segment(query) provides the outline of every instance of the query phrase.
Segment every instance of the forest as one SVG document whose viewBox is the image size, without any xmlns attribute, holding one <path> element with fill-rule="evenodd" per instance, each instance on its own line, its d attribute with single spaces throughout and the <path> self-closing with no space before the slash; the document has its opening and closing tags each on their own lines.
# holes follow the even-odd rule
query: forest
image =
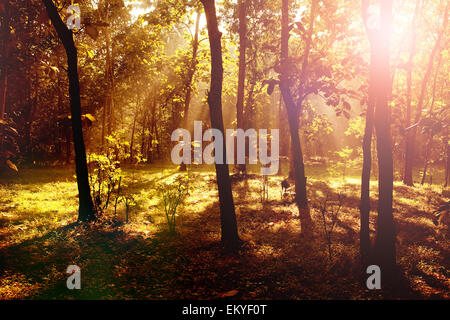
<svg viewBox="0 0 450 320">
<path fill-rule="evenodd" d="M 450 298 L 450 244 L 449 237 L 450 181 L 449 0 L 0 0 L 0 300 L 98 300 L 378 300 L 389 299 L 446 300 Z"/>
</svg>

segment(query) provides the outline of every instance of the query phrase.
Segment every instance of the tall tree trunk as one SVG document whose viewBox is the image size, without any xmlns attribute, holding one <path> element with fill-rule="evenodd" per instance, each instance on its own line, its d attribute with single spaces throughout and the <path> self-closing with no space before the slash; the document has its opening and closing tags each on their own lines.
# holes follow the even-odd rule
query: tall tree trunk
<svg viewBox="0 0 450 320">
<path fill-rule="evenodd" d="M 282 130 L 283 126 L 283 99 L 281 93 L 280 94 L 279 98 L 278 113 L 278 127 L 280 131 Z M 279 161 L 279 166 L 278 170 L 277 175 L 282 175 L 282 163 L 283 162 Z M 282 141 L 282 145 L 280 145 L 281 155 L 285 155 L 284 141 Z"/>
<path fill-rule="evenodd" d="M 130 163 L 133 164 L 134 160 L 134 144 L 135 138 L 134 140 L 135 135 L 137 118 L 138 114 L 138 110 L 140 103 L 139 95 L 136 100 L 136 109 L 133 121 L 132 131 L 131 135 L 130 144 Z"/>
<path fill-rule="evenodd" d="M 375 57 L 376 53 L 372 47 L 371 54 L 371 60 L 369 74 L 369 81 L 368 104 L 366 114 L 366 119 L 364 136 L 363 141 L 363 164 L 361 182 L 360 222 L 360 253 L 361 261 L 364 270 L 369 259 L 371 250 L 370 237 L 370 182 L 372 162 L 372 144 L 375 98 L 375 87 L 374 83 L 376 70 Z M 367 17 L 366 15 L 368 2 L 362 0 L 362 13 L 364 22 L 367 29 Z"/>
<path fill-rule="evenodd" d="M 110 135 L 112 131 L 113 114 L 114 104 L 114 75 L 112 59 L 111 41 L 110 37 L 109 22 L 109 16 L 110 4 L 106 0 L 104 4 L 105 16 L 105 21 L 107 25 L 105 28 L 105 47 L 106 51 L 105 72 L 106 93 L 105 102 L 103 108 L 102 130 L 101 145 L 103 150 L 106 135 Z"/>
<path fill-rule="evenodd" d="M 448 11 L 450 2 L 447 2 L 444 14 L 443 27 L 438 33 L 437 39 L 429 58 L 428 64 L 426 70 L 421 86 L 421 90 L 419 98 L 417 105 L 415 118 L 413 127 L 408 130 L 408 136 L 410 136 L 409 145 L 409 153 L 408 158 L 409 159 L 405 160 L 410 162 L 410 167 L 412 167 L 414 161 L 415 155 L 415 143 L 417 132 L 417 128 L 421 119 L 424 105 L 425 98 L 427 90 L 428 82 L 431 76 L 432 71 L 436 54 L 441 51 L 441 42 L 444 35 L 446 31 L 448 24 Z"/>
<path fill-rule="evenodd" d="M 283 97 L 287 112 L 291 139 L 291 152 L 294 164 L 295 186 L 295 191 L 296 193 L 295 200 L 299 210 L 301 218 L 311 219 L 308 204 L 306 188 L 306 178 L 300 139 L 299 136 L 299 119 L 298 121 L 299 112 L 298 108 L 294 101 L 290 90 L 289 67 L 289 39 L 290 35 L 289 30 L 289 0 L 282 0 L 281 50 L 281 64 L 280 85 L 280 89 Z M 312 6 L 314 8 L 314 0 Z M 313 27 L 310 24 L 310 29 Z"/>
<path fill-rule="evenodd" d="M 423 172 L 422 176 L 421 185 L 425 185 L 424 184 L 426 180 L 427 173 L 429 161 L 429 154 L 430 156 L 432 146 L 433 138 L 434 137 L 430 136 L 426 149 L 425 155 Z"/>
<path fill-rule="evenodd" d="M 193 80 L 197 67 L 198 62 L 197 59 L 199 43 L 199 39 L 200 23 L 201 13 L 199 8 L 197 14 L 195 26 L 195 33 L 194 38 L 192 44 L 192 56 L 191 65 L 188 74 L 187 82 L 186 87 L 186 92 L 185 96 L 184 107 L 183 128 L 188 129 L 188 119 L 191 99 L 192 97 L 192 84 Z M 186 164 L 182 163 L 180 166 L 180 171 L 186 171 Z"/>
<path fill-rule="evenodd" d="M 239 0 L 238 8 L 239 22 L 239 70 L 238 77 L 237 100 L 236 108 L 237 120 L 237 129 L 244 129 L 244 105 L 245 91 L 246 69 L 246 60 L 247 38 L 247 0 Z M 246 163 L 237 165 L 239 172 L 246 172 Z M 237 145 L 235 145 L 235 152 L 237 149 Z"/>
<path fill-rule="evenodd" d="M 421 5 L 421 1 L 417 1 L 415 10 L 412 22 L 411 31 L 412 37 L 408 63 L 407 66 L 407 88 L 406 97 L 407 101 L 406 106 L 406 129 L 411 125 L 411 115 L 412 93 L 412 81 L 413 61 L 416 54 L 416 45 L 417 33 L 416 35 L 417 22 L 419 15 Z M 409 130 L 407 129 L 405 139 L 405 160 L 403 181 L 404 185 L 413 186 L 413 176 L 412 172 L 413 164 L 413 158 L 411 154 L 412 137 Z"/>
<path fill-rule="evenodd" d="M 1 71 L 0 84 L 0 119 L 5 119 L 6 105 L 7 86 L 8 84 L 8 69 L 5 62 L 3 67 Z"/>
<path fill-rule="evenodd" d="M 10 45 L 9 40 L 9 36 L 10 32 L 9 25 L 9 1 L 5 1 L 4 6 L 4 12 L 2 12 L 3 17 L 2 21 L 3 21 L 2 29 L 0 32 L 2 35 L 1 48 L 2 46 L 2 55 L 3 61 L 0 67 L 0 120 L 5 119 L 6 105 L 6 99 L 8 83 L 8 70 L 9 48 Z"/>
<path fill-rule="evenodd" d="M 221 132 L 224 138 L 224 132 L 222 109 L 223 64 L 222 57 L 221 33 L 218 28 L 218 24 L 215 5 L 215 0 L 201 0 L 205 10 L 211 53 L 211 82 L 210 91 L 208 95 L 208 102 L 210 110 L 211 122 L 212 128 L 217 129 Z M 219 196 L 221 216 L 222 243 L 229 249 L 234 250 L 238 248 L 240 241 L 238 234 L 236 217 L 228 165 L 226 163 L 226 144 L 224 139 L 223 144 L 223 164 L 215 163 Z"/>
<path fill-rule="evenodd" d="M 42 0 L 46 8 L 48 14 L 63 44 L 67 54 L 69 87 L 71 114 L 72 129 L 75 151 L 76 174 L 79 194 L 79 215 L 78 219 L 81 221 L 87 221 L 95 219 L 95 215 L 93 203 L 91 198 L 84 140 L 83 136 L 81 114 L 81 105 L 79 79 L 77 67 L 77 50 L 74 43 L 72 31 L 68 29 L 60 17 L 56 7 L 52 0 Z"/>
<path fill-rule="evenodd" d="M 192 56 L 190 69 L 188 73 L 187 85 L 185 98 L 184 109 L 184 116 L 183 127 L 187 129 L 187 123 L 190 106 L 192 95 L 192 84 L 193 80 L 197 67 L 198 62 L 197 59 L 199 43 L 199 38 L 200 24 L 201 14 L 200 10 L 201 9 L 197 10 L 197 14 L 195 28 L 195 33 L 192 45 Z"/>
<path fill-rule="evenodd" d="M 374 122 L 377 140 L 377 147 L 379 178 L 378 186 L 379 190 L 378 212 L 377 223 L 377 232 L 375 242 L 375 261 L 381 268 L 384 277 L 387 283 L 393 282 L 396 263 L 395 238 L 395 233 L 392 204 L 393 198 L 393 164 L 391 130 L 391 114 L 389 106 L 389 99 L 392 91 L 389 64 L 390 32 L 392 17 L 392 0 L 381 0 L 380 30 L 376 30 L 368 31 L 374 58 L 372 62 L 373 74 L 373 90 L 375 106 Z"/>
</svg>

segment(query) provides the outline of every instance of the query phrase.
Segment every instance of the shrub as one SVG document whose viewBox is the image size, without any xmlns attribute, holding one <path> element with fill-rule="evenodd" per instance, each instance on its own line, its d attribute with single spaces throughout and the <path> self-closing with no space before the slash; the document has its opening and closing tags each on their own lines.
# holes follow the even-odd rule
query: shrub
<svg viewBox="0 0 450 320">
<path fill-rule="evenodd" d="M 169 229 L 169 233 L 174 234 L 175 232 L 177 212 L 178 208 L 183 205 L 189 193 L 189 186 L 190 180 L 189 171 L 182 174 L 178 174 L 175 179 L 168 181 L 161 182 L 157 187 L 157 190 L 160 196 Z"/>
</svg>

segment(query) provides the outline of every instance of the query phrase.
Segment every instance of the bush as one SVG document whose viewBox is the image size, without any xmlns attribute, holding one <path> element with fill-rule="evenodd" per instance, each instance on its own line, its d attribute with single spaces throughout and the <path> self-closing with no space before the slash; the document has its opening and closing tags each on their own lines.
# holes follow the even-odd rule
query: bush
<svg viewBox="0 0 450 320">
<path fill-rule="evenodd" d="M 185 172 L 187 173 L 179 174 L 175 178 L 168 182 L 165 181 L 160 183 L 157 187 L 157 190 L 160 196 L 169 229 L 169 233 L 174 234 L 175 232 L 177 212 L 178 208 L 183 205 L 189 193 L 189 186 L 190 180 L 189 171 Z"/>
<path fill-rule="evenodd" d="M 107 155 L 92 154 L 88 156 L 89 176 L 92 197 L 97 214 L 101 215 L 105 212 L 112 201 L 117 201 L 120 196 L 120 185 L 122 178 L 122 173 L 120 167 L 119 169 L 120 162 L 114 161 Z"/>
</svg>

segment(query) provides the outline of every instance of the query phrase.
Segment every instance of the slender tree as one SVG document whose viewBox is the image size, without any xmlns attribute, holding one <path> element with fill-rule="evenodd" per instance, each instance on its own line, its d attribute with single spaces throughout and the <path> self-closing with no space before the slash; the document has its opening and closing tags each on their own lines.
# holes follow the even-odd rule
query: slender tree
<svg viewBox="0 0 450 320">
<path fill-rule="evenodd" d="M 75 153 L 76 174 L 79 194 L 79 221 L 86 221 L 93 220 L 95 216 L 94 208 L 90 192 L 85 147 L 82 128 L 80 90 L 79 79 L 77 67 L 78 62 L 77 51 L 73 38 L 73 31 L 69 30 L 62 20 L 55 5 L 52 0 L 41 0 L 46 8 L 48 16 L 52 22 L 59 37 L 62 42 L 66 52 L 68 64 L 69 94 L 70 98 L 71 119 Z"/>
<path fill-rule="evenodd" d="M 405 159 L 405 171 L 410 170 L 411 172 L 405 172 L 405 183 L 408 185 L 413 185 L 412 176 L 412 165 L 413 167 L 415 156 L 415 142 L 417 133 L 417 129 L 422 116 L 429 80 L 432 74 L 434 64 L 436 55 L 440 52 L 442 39 L 446 33 L 448 22 L 448 18 L 449 2 L 447 2 L 444 13 L 443 21 L 443 25 L 439 32 L 434 46 L 430 55 L 424 76 L 422 80 L 420 93 L 416 109 L 414 123 L 411 127 L 407 128 L 407 153 Z"/>
<path fill-rule="evenodd" d="M 247 0 L 239 0 L 238 8 L 239 22 L 239 67 L 236 110 L 237 112 L 237 129 L 244 129 L 244 104 L 245 92 L 246 70 L 247 61 L 246 63 L 247 37 Z M 239 172 L 246 172 L 246 165 L 241 163 Z"/>
<path fill-rule="evenodd" d="M 292 95 L 290 87 L 290 76 L 289 43 L 290 34 L 289 21 L 289 0 L 282 0 L 281 44 L 281 70 L 279 86 L 287 112 L 291 139 L 291 154 L 293 159 L 295 183 L 295 190 L 296 194 L 295 198 L 301 217 L 310 220 L 310 214 L 308 204 L 306 188 L 306 180 L 302 149 L 299 134 L 299 113 L 301 110 L 302 102 L 299 103 L 300 109 L 296 104 Z M 308 57 L 312 41 L 312 36 L 315 13 L 317 2 L 313 0 L 312 3 L 309 30 L 305 53 L 304 53 L 301 79 L 305 79 L 308 65 Z M 299 96 L 303 96 L 302 92 Z"/>
<path fill-rule="evenodd" d="M 199 39 L 200 26 L 201 12 L 199 7 L 196 13 L 195 32 L 194 36 L 192 40 L 192 56 L 189 70 L 188 70 L 186 82 L 186 89 L 184 103 L 184 107 L 183 128 L 188 129 L 188 119 L 193 88 L 193 81 L 197 68 L 198 62 L 197 55 L 198 57 Z M 186 171 L 186 164 L 182 163 L 180 167 L 180 171 Z"/>
<path fill-rule="evenodd" d="M 377 226 L 377 230 L 375 242 L 374 255 L 375 262 L 381 267 L 384 278 L 388 283 L 394 281 L 394 273 L 396 264 L 395 235 L 392 203 L 393 197 L 393 164 L 391 130 L 391 112 L 389 106 L 389 101 L 392 90 L 389 62 L 390 56 L 389 52 L 390 48 L 390 32 L 392 20 L 392 0 L 380 0 L 380 16 L 371 16 L 364 20 L 372 22 L 367 23 L 368 35 L 371 46 L 372 55 L 371 64 L 371 83 L 369 84 L 372 98 L 372 103 L 375 107 L 374 119 L 374 123 L 377 141 L 378 168 L 379 174 L 378 188 L 379 193 Z M 367 14 L 369 6 L 369 0 L 363 0 L 363 9 Z"/>
<path fill-rule="evenodd" d="M 0 66 L 0 120 L 5 118 L 6 104 L 6 98 L 8 83 L 8 67 L 9 49 L 10 45 L 9 40 L 10 31 L 9 22 L 9 1 L 5 1 L 5 2 L 1 11 L 2 17 L 2 22 L 0 32 L 2 38 L 0 43 L 2 52 L 1 54 L 2 62 Z"/>
<path fill-rule="evenodd" d="M 212 128 L 217 129 L 224 135 L 224 130 L 222 110 L 223 63 L 222 56 L 221 33 L 218 28 L 218 23 L 216 13 L 215 0 L 201 0 L 204 7 L 207 23 L 211 54 L 211 79 L 210 90 L 208 94 L 208 103 L 210 111 L 211 123 Z M 220 205 L 222 241 L 226 248 L 234 250 L 238 248 L 240 241 L 238 234 L 234 203 L 229 174 L 229 168 L 225 161 L 226 155 L 226 145 L 224 140 L 223 147 L 223 161 L 216 161 L 215 165 L 216 171 Z"/>
<path fill-rule="evenodd" d="M 370 230 L 369 226 L 370 210 L 370 181 L 372 161 L 372 147 L 373 125 L 375 98 L 374 86 L 375 66 L 375 52 L 372 47 L 371 54 L 371 62 L 369 70 L 369 84 L 368 103 L 366 113 L 365 130 L 363 140 L 363 163 L 361 183 L 360 221 L 360 249 L 361 261 L 365 270 L 365 266 L 368 262 L 370 254 Z M 371 30 L 368 26 L 368 1 L 362 0 L 362 14 L 366 30 L 370 34 Z"/>
</svg>

